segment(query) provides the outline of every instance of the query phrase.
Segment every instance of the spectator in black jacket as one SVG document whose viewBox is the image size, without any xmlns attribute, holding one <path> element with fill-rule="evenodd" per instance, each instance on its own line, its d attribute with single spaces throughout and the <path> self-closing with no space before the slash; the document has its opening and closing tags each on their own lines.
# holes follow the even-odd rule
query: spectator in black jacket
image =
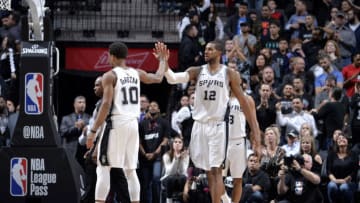
<svg viewBox="0 0 360 203">
<path fill-rule="evenodd" d="M 140 146 L 140 156 L 139 156 L 141 175 L 142 175 L 141 190 L 141 202 L 154 203 L 159 202 L 160 198 L 159 196 L 160 192 L 161 162 L 162 156 L 162 148 L 168 144 L 168 139 L 170 132 L 170 125 L 168 121 L 160 117 L 160 111 L 158 103 L 154 101 L 152 101 L 149 106 L 149 110 L 144 120 L 139 124 Z"/>
<path fill-rule="evenodd" d="M 250 154 L 248 158 L 248 162 L 247 164 L 248 166 L 243 175 L 243 188 L 242 197 L 240 202 L 242 203 L 249 202 L 254 202 L 258 203 L 267 202 L 268 194 L 269 189 L 270 191 L 270 180 L 268 174 L 261 169 L 260 166 L 260 160 L 258 156 L 254 154 Z"/>
<path fill-rule="evenodd" d="M 342 94 L 342 89 L 338 88 L 334 88 L 334 89 L 331 94 L 330 101 L 325 103 L 324 102 L 322 106 L 321 104 L 319 110 L 313 110 L 315 119 L 322 119 L 324 120 L 325 132 L 325 137 L 319 139 L 321 140 L 320 146 L 325 150 L 329 148 L 330 146 L 331 141 L 333 133 L 336 129 L 343 129 L 344 119 L 346 111 L 344 106 L 340 101 Z"/>
<path fill-rule="evenodd" d="M 182 40 L 181 41 L 178 54 L 179 63 L 179 67 L 178 69 L 180 72 L 185 71 L 188 67 L 202 64 L 203 59 L 200 45 L 198 43 L 197 37 L 198 33 L 198 30 L 196 26 L 192 24 L 190 24 L 185 27 Z"/>
<path fill-rule="evenodd" d="M 272 87 L 268 84 L 261 84 L 259 90 L 259 97 L 255 98 L 256 112 L 257 119 L 259 124 L 260 130 L 264 132 L 267 127 L 276 122 L 276 114 L 275 105 L 276 101 L 275 98 L 271 97 L 272 93 Z"/>
</svg>

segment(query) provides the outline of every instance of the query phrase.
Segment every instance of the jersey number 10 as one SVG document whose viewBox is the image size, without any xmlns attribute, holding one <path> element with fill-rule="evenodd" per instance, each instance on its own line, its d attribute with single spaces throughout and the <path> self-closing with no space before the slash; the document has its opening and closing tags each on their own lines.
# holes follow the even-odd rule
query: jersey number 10
<svg viewBox="0 0 360 203">
<path fill-rule="evenodd" d="M 128 89 L 124 87 L 122 88 L 121 89 L 121 90 L 123 94 L 123 99 L 122 104 L 126 105 L 127 103 L 128 105 L 130 101 L 130 104 L 137 104 L 138 102 L 138 88 L 136 87 L 131 87 Z"/>
</svg>

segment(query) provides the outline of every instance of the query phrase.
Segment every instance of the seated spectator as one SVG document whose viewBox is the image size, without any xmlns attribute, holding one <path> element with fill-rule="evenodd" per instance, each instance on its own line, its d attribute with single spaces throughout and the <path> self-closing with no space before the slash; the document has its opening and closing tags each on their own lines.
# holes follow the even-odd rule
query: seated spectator
<svg viewBox="0 0 360 203">
<path fill-rule="evenodd" d="M 192 166 L 188 168 L 188 178 L 186 182 L 184 187 L 183 198 L 184 202 L 191 203 L 206 203 L 211 202 L 210 191 L 205 171 L 201 170 Z"/>
<path fill-rule="evenodd" d="M 279 146 L 280 140 L 280 135 L 279 128 L 275 126 L 271 126 L 267 128 L 266 128 L 265 132 L 264 143 L 265 143 L 265 147 L 263 150 L 261 158 L 261 167 L 269 176 L 272 190 L 269 191 L 268 196 L 268 200 L 271 200 L 276 198 L 276 193 L 274 189 L 275 187 L 276 189 L 276 182 L 278 171 L 280 168 L 280 164 L 285 154 L 285 151 Z"/>
<path fill-rule="evenodd" d="M 299 135 L 300 139 L 304 136 L 310 136 L 314 137 L 313 129 L 312 128 L 311 124 L 307 123 L 303 123 L 300 128 Z"/>
<path fill-rule="evenodd" d="M 286 137 L 287 143 L 281 147 L 281 148 L 285 150 L 286 156 L 289 156 L 294 155 L 298 153 L 300 149 L 300 144 L 298 136 L 298 133 L 294 130 L 292 130 L 288 132 Z"/>
<path fill-rule="evenodd" d="M 251 202 L 259 202 L 257 203 L 267 202 L 268 198 L 268 193 L 270 189 L 270 180 L 268 174 L 261 169 L 260 166 L 260 161 L 258 156 L 254 154 L 250 154 L 248 158 L 247 164 L 247 168 L 245 171 L 243 175 L 243 186 L 242 197 L 240 202 L 242 203 Z"/>
<path fill-rule="evenodd" d="M 312 157 L 313 163 L 313 171 L 314 171 L 320 174 L 321 170 L 322 160 L 321 156 L 317 153 L 315 143 L 314 137 L 310 136 L 302 136 L 304 137 L 300 137 L 300 155 L 307 154 L 308 154 Z"/>
<path fill-rule="evenodd" d="M 184 150 L 183 139 L 179 136 L 175 136 L 170 144 L 170 150 L 162 156 L 164 167 L 165 173 L 163 177 L 161 178 L 162 184 L 165 188 L 166 194 L 166 202 L 171 203 L 173 197 L 179 193 L 182 193 L 187 177 L 187 171 L 189 164 L 189 156 L 188 151 Z"/>
<path fill-rule="evenodd" d="M 356 189 L 356 178 L 357 172 L 359 168 L 359 160 L 358 156 L 350 151 L 347 137 L 342 134 L 337 137 L 336 144 L 336 149 L 335 153 L 331 153 L 327 158 L 327 171 L 330 181 L 327 186 L 328 196 L 330 203 L 336 202 L 341 199 L 345 202 L 352 202 L 354 193 Z"/>
<path fill-rule="evenodd" d="M 289 164 L 284 161 L 285 165 L 282 166 L 279 172 L 279 181 L 277 185 L 277 189 L 278 193 L 281 197 L 279 203 L 291 203 L 289 202 L 298 203 L 315 203 L 322 202 L 323 198 L 318 186 L 320 183 L 320 175 L 313 171 L 313 161 L 311 156 L 307 154 L 303 154 L 295 157 L 291 161 Z"/>
</svg>

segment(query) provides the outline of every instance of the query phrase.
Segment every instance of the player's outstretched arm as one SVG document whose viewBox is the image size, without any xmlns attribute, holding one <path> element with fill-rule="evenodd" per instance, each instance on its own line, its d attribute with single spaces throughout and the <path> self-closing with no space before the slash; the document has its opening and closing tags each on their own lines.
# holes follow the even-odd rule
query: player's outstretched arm
<svg viewBox="0 0 360 203">
<path fill-rule="evenodd" d="M 180 72 L 174 73 L 169 67 L 168 69 L 165 73 L 165 76 L 169 84 L 173 84 L 186 83 L 190 81 L 190 80 L 194 80 L 196 81 L 199 74 L 201 70 L 201 67 L 190 67 L 184 72 Z"/>
<path fill-rule="evenodd" d="M 169 56 L 170 56 L 169 50 L 168 50 L 166 45 L 165 44 L 161 42 L 157 42 L 156 44 L 155 42 L 155 46 L 153 54 L 159 61 L 159 66 L 155 74 L 153 73 L 148 73 L 142 70 L 138 69 L 137 68 L 139 75 L 140 79 L 143 83 L 148 84 L 157 83 L 161 83 L 164 75 L 165 70 L 167 69 Z"/>
<path fill-rule="evenodd" d="M 246 118 L 250 126 L 252 135 L 253 136 L 257 138 L 252 140 L 256 141 L 256 143 L 252 143 L 255 145 L 254 148 L 257 153 L 260 153 L 260 141 L 260 131 L 258 123 L 256 118 L 256 114 L 254 109 L 251 109 L 256 107 L 254 105 L 252 106 L 250 105 L 246 95 L 245 94 L 240 86 L 240 74 L 238 74 L 233 70 L 228 68 L 228 75 L 230 83 L 231 90 L 238 100 L 242 108 Z"/>
</svg>

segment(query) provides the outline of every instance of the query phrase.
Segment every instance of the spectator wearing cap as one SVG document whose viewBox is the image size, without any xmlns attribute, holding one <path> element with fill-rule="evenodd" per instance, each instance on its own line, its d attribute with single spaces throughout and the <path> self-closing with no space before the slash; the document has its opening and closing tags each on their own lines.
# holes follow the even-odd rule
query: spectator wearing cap
<svg viewBox="0 0 360 203">
<path fill-rule="evenodd" d="M 342 72 L 344 79 L 344 87 L 346 90 L 347 95 L 348 97 L 352 97 L 354 93 L 354 89 L 356 82 L 357 84 L 359 74 L 360 72 L 360 52 L 356 52 L 352 57 L 352 61 L 353 63 L 343 68 Z"/>
<path fill-rule="evenodd" d="M 322 54 L 318 56 L 318 61 L 319 65 L 323 68 L 324 71 L 323 74 L 322 74 L 315 78 L 315 93 L 316 95 L 323 91 L 323 89 L 321 88 L 325 87 L 326 89 L 325 82 L 325 81 L 328 75 L 332 75 L 336 78 L 337 86 L 337 87 L 342 88 L 343 86 L 344 79 L 342 74 L 331 62 L 331 60 L 329 56 L 324 54 Z"/>
<path fill-rule="evenodd" d="M 303 123 L 309 123 L 312 127 L 314 132 L 314 136 L 316 137 L 318 133 L 314 117 L 309 113 L 304 111 L 303 108 L 303 102 L 301 98 L 299 97 L 294 97 L 292 100 L 292 107 L 293 111 L 289 114 L 284 115 L 281 111 L 282 104 L 280 102 L 276 104 L 277 123 L 281 126 L 285 126 L 286 128 L 286 132 L 288 132 L 292 129 L 294 129 L 299 132 L 300 128 Z"/>
<path fill-rule="evenodd" d="M 243 55 L 247 58 L 248 58 L 250 64 L 254 59 L 256 51 L 256 47 L 257 41 L 256 37 L 252 34 L 250 32 L 250 24 L 247 22 L 243 22 L 240 24 L 242 35 L 238 34 L 233 37 L 234 43 L 236 43 L 242 51 Z"/>
<path fill-rule="evenodd" d="M 346 27 L 347 18 L 346 20 L 346 15 L 342 11 L 338 11 L 335 18 L 335 24 L 329 26 L 329 28 L 324 28 L 324 30 L 327 34 L 327 38 L 335 40 L 338 43 L 340 51 L 341 61 L 341 67 L 343 67 L 350 64 L 351 62 L 351 56 L 356 45 L 356 40 L 354 32 L 347 26 Z"/>
<path fill-rule="evenodd" d="M 345 116 L 347 112 L 344 106 L 340 101 L 342 94 L 342 89 L 338 88 L 334 88 L 330 94 L 330 98 L 329 102 L 324 102 L 320 105 L 318 109 L 314 109 L 311 111 L 316 119 L 322 119 L 324 122 L 324 130 L 323 137 L 320 137 L 320 143 L 321 149 L 325 150 L 329 149 L 333 132 L 337 129 L 343 129 L 344 124 Z"/>
<path fill-rule="evenodd" d="M 285 135 L 287 135 L 286 137 L 287 143 L 282 146 L 281 148 L 285 150 L 286 154 L 286 156 L 295 155 L 299 153 L 300 149 L 300 143 L 298 137 L 298 132 L 295 130 L 291 130 Z"/>
<path fill-rule="evenodd" d="M 240 24 L 243 22 L 247 22 L 248 20 L 248 15 L 247 17 L 248 11 L 248 4 L 244 2 L 241 2 L 238 7 L 238 13 L 233 15 L 229 17 L 227 22 L 224 28 L 224 30 L 228 37 L 231 39 L 236 35 L 241 34 L 239 35 L 243 34 L 241 32 Z"/>
</svg>

